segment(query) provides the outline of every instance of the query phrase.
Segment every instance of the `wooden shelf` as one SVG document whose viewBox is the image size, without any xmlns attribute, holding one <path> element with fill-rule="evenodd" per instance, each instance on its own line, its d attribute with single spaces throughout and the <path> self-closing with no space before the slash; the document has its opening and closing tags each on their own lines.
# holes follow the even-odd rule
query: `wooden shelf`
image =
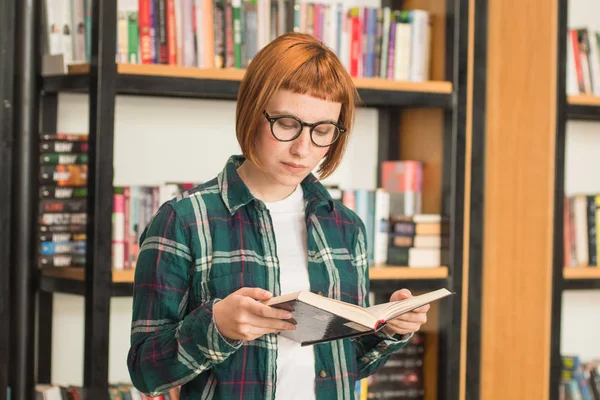
<svg viewBox="0 0 600 400">
<path fill-rule="evenodd" d="M 178 78 L 204 79 L 221 80 L 241 81 L 245 73 L 245 70 L 239 69 L 208 69 L 163 65 L 133 64 L 117 64 L 117 73 L 123 75 L 135 75 Z M 452 82 L 440 81 L 417 82 L 401 81 L 394 81 L 376 78 L 353 78 L 356 87 L 363 89 L 401 91 L 409 91 L 429 93 L 435 93 L 452 94 Z M 69 65 L 69 74 L 75 75 L 89 73 L 89 64 Z"/>
<path fill-rule="evenodd" d="M 83 267 L 79 268 L 73 267 L 65 267 L 63 268 L 47 268 L 40 270 L 43 276 L 72 280 L 81 281 L 85 281 L 85 270 Z M 113 270 L 112 277 L 114 283 L 132 283 L 134 280 L 134 276 L 135 270 Z"/>
<path fill-rule="evenodd" d="M 567 115 L 569 119 L 596 121 L 600 120 L 600 96 L 584 95 L 578 95 L 576 96 L 568 96 L 567 100 L 568 104 L 567 109 Z"/>
<path fill-rule="evenodd" d="M 600 279 L 600 267 L 596 266 L 597 267 L 565 267 L 563 271 L 563 275 L 565 279 Z"/>
<path fill-rule="evenodd" d="M 600 107 L 600 96 L 584 95 L 577 95 L 575 96 L 568 96 L 568 104 L 572 105 L 591 106 L 595 106 Z"/>
<path fill-rule="evenodd" d="M 427 279 L 446 279 L 448 276 L 448 271 L 447 267 L 419 268 L 388 266 L 376 266 L 370 269 L 370 280 L 404 280 Z"/>
<path fill-rule="evenodd" d="M 117 64 L 116 93 L 123 94 L 186 97 L 235 100 L 245 71 L 238 69 L 208 69 L 163 65 L 131 64 Z M 441 108 L 448 109 L 452 107 L 452 83 L 445 81 L 412 82 L 406 81 L 394 81 L 375 78 L 355 78 L 354 82 L 361 98 L 367 107 L 393 106 L 407 106 Z M 66 75 L 43 76 L 43 89 L 48 93 L 63 92 L 87 92 L 89 83 L 87 77 L 90 71 L 89 64 L 70 65 Z"/>
<path fill-rule="evenodd" d="M 370 269 L 370 280 L 405 280 L 428 279 L 445 279 L 449 276 L 447 267 L 424 268 L 416 268 L 392 266 L 377 266 Z M 42 269 L 42 275 L 49 277 L 72 280 L 85 281 L 85 268 L 66 267 L 64 268 L 52 268 Z M 135 270 L 113 270 L 113 283 L 133 283 Z"/>
</svg>

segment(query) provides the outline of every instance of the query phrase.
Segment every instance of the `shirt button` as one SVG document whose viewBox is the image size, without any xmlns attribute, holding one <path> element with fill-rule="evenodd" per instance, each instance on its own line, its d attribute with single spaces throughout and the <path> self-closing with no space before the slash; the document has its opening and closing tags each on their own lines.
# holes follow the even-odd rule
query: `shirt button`
<svg viewBox="0 0 600 400">
<path fill-rule="evenodd" d="M 319 374 L 320 376 L 320 377 L 324 378 L 328 375 L 327 374 L 325 370 L 321 370 Z"/>
<path fill-rule="evenodd" d="M 313 258 L 315 260 L 317 260 L 318 256 L 317 252 L 316 254 L 315 252 Z"/>
</svg>

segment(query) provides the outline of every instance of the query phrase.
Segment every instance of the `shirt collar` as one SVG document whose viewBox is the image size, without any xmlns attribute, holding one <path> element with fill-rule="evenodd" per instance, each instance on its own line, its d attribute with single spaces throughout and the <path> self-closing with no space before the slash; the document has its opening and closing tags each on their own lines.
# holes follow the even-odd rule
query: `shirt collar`
<svg viewBox="0 0 600 400">
<path fill-rule="evenodd" d="M 260 207 L 264 207 L 264 203 L 254 197 L 237 172 L 237 168 L 246 160 L 242 155 L 233 155 L 228 160 L 223 170 L 217 177 L 219 190 L 224 203 L 231 215 L 235 214 L 237 210 L 255 200 Z M 307 214 L 309 215 L 315 212 L 319 207 L 326 206 L 330 212 L 334 210 L 334 202 L 327 190 L 311 172 L 301 183 L 304 194 L 304 198 L 307 202 Z"/>
</svg>

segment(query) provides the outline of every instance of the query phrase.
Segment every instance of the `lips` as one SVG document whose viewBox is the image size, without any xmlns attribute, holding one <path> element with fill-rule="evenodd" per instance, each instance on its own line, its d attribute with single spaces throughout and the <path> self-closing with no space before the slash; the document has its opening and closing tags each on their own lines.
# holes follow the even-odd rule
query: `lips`
<svg viewBox="0 0 600 400">
<path fill-rule="evenodd" d="M 302 170 L 306 168 L 305 166 L 299 164 L 284 162 L 281 163 L 287 168 L 291 170 L 296 171 Z"/>
</svg>

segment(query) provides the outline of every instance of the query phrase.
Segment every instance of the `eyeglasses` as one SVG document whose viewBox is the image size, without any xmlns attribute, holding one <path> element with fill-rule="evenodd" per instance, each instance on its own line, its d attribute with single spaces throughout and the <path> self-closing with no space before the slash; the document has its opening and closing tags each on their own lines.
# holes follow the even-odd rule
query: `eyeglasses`
<svg viewBox="0 0 600 400">
<path fill-rule="evenodd" d="M 297 139 L 301 134 L 303 127 L 309 127 L 311 140 L 317 147 L 327 147 L 332 145 L 339 138 L 341 134 L 346 132 L 346 129 L 340 124 L 327 121 L 312 123 L 306 123 L 294 116 L 287 115 L 271 117 L 266 111 L 262 111 L 269 122 L 272 134 L 278 140 L 282 142 L 288 142 Z"/>
</svg>

